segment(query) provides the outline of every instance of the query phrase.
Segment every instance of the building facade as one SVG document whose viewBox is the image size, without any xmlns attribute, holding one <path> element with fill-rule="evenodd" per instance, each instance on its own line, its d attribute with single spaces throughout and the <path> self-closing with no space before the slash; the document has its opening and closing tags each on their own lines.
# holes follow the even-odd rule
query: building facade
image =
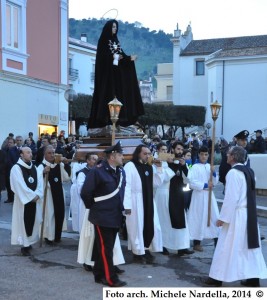
<svg viewBox="0 0 267 300">
<path fill-rule="evenodd" d="M 63 94 L 68 86 L 68 0 L 0 0 L 0 92 L 0 116 L 1 124 L 0 139 L 3 140 L 11 131 L 16 135 L 27 136 L 30 131 L 34 133 L 34 139 L 41 133 L 63 130 L 68 131 L 68 104 Z"/>
<path fill-rule="evenodd" d="M 94 90 L 95 65 L 96 55 L 96 46 L 88 43 L 86 34 L 82 34 L 80 40 L 69 37 L 69 53 L 68 51 L 69 59 L 69 85 L 77 94 L 80 93 L 90 95 L 92 95 Z"/>
<path fill-rule="evenodd" d="M 229 140 L 238 132 L 244 129 L 248 129 L 251 133 L 257 129 L 266 128 L 266 123 L 265 112 L 267 108 L 267 35 L 242 37 L 212 39 L 202 40 L 193 40 L 193 36 L 190 24 L 183 35 L 177 25 L 172 39 L 173 45 L 173 88 L 172 103 L 178 105 L 198 105 L 207 107 L 206 123 L 212 123 L 211 113 L 209 107 L 212 101 L 218 100 L 223 106 L 216 124 L 216 136 L 218 137 L 222 135 Z M 167 98 L 170 82 L 164 83 L 164 75 L 158 71 L 156 78 L 160 89 L 157 93 L 157 102 Z M 170 78 L 170 72 L 166 72 L 165 77 Z M 159 65 L 157 70 L 161 70 Z"/>
</svg>

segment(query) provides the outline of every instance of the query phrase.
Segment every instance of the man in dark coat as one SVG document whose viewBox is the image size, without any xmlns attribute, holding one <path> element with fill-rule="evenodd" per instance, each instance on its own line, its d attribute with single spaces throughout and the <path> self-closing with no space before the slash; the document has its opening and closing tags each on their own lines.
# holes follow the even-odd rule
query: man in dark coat
<svg viewBox="0 0 267 300">
<path fill-rule="evenodd" d="M 256 139 L 254 143 L 254 153 L 260 153 L 264 154 L 266 149 L 265 144 L 264 138 L 262 136 L 262 132 L 261 130 L 257 130 L 255 131 L 256 135 Z"/>
<path fill-rule="evenodd" d="M 125 173 L 122 167 L 123 163 L 123 158 L 122 149 L 119 143 L 108 148 L 104 151 L 107 156 L 107 160 L 97 165 L 97 167 L 91 169 L 87 175 L 81 192 L 81 197 L 84 202 L 86 208 L 90 209 L 89 216 L 89 221 L 95 226 L 95 241 L 92 260 L 95 260 L 93 271 L 95 278 L 95 282 L 114 287 L 118 287 L 126 285 L 126 282 L 122 281 L 119 279 L 113 264 L 113 251 L 115 240 L 122 222 L 123 202 L 126 181 L 125 177 Z"/>
<path fill-rule="evenodd" d="M 223 156 L 222 154 L 222 159 L 219 168 L 219 181 L 223 183 L 225 186 L 225 179 L 228 172 L 231 168 L 231 167 L 227 162 L 227 152 L 226 150 Z M 236 140 L 236 145 L 239 146 L 243 147 L 245 150 L 247 146 L 247 139 L 249 135 L 249 132 L 246 130 L 242 130 L 242 131 L 235 135 L 234 137 Z M 250 163 L 249 159 L 247 154 L 245 164 L 246 165 L 249 167 L 250 167 Z"/>
<path fill-rule="evenodd" d="M 20 151 L 22 147 L 23 143 L 23 139 L 22 136 L 16 136 L 15 143 L 16 141 L 16 145 L 8 150 L 7 155 L 6 175 L 7 178 L 8 176 L 8 184 L 6 181 L 6 183 L 8 198 L 4 203 L 13 203 L 14 201 L 14 194 L 10 187 L 9 180 L 10 172 L 12 167 L 16 164 L 20 157 Z"/>
<path fill-rule="evenodd" d="M 95 69 L 95 83 L 92 106 L 89 121 L 89 128 L 99 128 L 111 124 L 108 103 L 116 97 L 123 105 L 120 112 L 118 124 L 124 126 L 134 125 L 139 116 L 144 114 L 144 110 L 136 73 L 134 61 L 137 59 L 136 55 L 129 56 L 125 54 L 121 47 L 120 43 L 117 37 L 118 27 L 118 22 L 115 20 L 109 20 L 104 26 L 98 42 Z"/>
</svg>

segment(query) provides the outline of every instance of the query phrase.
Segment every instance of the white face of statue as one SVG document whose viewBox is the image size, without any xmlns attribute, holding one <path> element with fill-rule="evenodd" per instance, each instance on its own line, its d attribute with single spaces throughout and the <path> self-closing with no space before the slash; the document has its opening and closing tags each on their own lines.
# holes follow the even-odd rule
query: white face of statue
<svg viewBox="0 0 267 300">
<path fill-rule="evenodd" d="M 112 33 L 114 36 L 117 32 L 117 27 L 116 23 L 113 23 L 112 28 Z"/>
</svg>

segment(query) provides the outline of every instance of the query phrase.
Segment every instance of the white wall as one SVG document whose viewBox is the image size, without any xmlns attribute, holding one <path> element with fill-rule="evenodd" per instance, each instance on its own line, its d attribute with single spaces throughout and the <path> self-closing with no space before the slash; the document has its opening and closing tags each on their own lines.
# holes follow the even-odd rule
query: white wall
<svg viewBox="0 0 267 300">
<path fill-rule="evenodd" d="M 206 106 L 208 102 L 208 80 L 207 71 L 205 68 L 205 75 L 197 76 L 195 74 L 195 60 L 198 58 L 202 58 L 204 57 L 190 56 L 180 56 L 180 96 L 181 102 L 180 100 L 180 105 L 193 105 Z"/>
<path fill-rule="evenodd" d="M 221 111 L 216 132 L 217 136 L 222 135 L 228 140 L 231 140 L 234 135 L 242 130 L 246 129 L 251 133 L 255 130 L 265 128 L 267 123 L 266 110 L 267 112 L 267 58 L 254 58 L 248 59 L 228 59 L 224 65 L 224 100 L 222 103 L 222 62 L 214 62 L 209 65 L 209 91 L 214 91 L 214 100 L 218 99 L 219 102 L 223 104 L 223 111 Z"/>
<path fill-rule="evenodd" d="M 79 72 L 79 78 L 73 81 L 69 80 L 77 94 L 80 93 L 91 95 L 92 95 L 94 88 L 94 81 L 91 80 L 91 72 L 95 72 L 94 68 L 96 52 L 92 50 L 84 50 L 73 45 L 69 45 L 69 54 L 72 58 L 72 65 L 71 67 L 78 70 Z"/>
<path fill-rule="evenodd" d="M 59 86 L 28 78 L 20 78 L 19 76 L 15 76 L 11 74 L 4 74 L 0 73 L 0 88 L 1 92 L 0 99 L 0 118 L 1 122 L 0 141 L 1 143 L 8 135 L 11 132 L 17 135 L 21 135 L 24 137 L 28 136 L 28 132 L 32 131 L 36 140 L 38 136 L 38 120 L 39 114 L 45 114 L 59 117 L 58 130 L 63 130 L 68 131 L 67 122 L 65 121 L 61 121 L 59 115 L 61 111 L 68 113 L 68 104 L 64 97 L 65 86 Z"/>
</svg>

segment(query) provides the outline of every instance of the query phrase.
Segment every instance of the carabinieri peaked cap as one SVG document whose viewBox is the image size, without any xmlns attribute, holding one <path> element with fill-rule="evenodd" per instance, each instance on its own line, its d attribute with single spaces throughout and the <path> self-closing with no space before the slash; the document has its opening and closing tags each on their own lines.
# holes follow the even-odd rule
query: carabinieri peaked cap
<svg viewBox="0 0 267 300">
<path fill-rule="evenodd" d="M 123 153 L 123 150 L 121 146 L 121 142 L 119 141 L 118 140 L 117 144 L 116 144 L 113 146 L 111 146 L 105 149 L 104 152 L 104 153 L 108 154 L 115 153 Z"/>
<path fill-rule="evenodd" d="M 249 135 L 249 131 L 248 130 L 244 130 L 240 132 L 234 136 L 235 138 L 240 139 L 247 139 Z"/>
</svg>

